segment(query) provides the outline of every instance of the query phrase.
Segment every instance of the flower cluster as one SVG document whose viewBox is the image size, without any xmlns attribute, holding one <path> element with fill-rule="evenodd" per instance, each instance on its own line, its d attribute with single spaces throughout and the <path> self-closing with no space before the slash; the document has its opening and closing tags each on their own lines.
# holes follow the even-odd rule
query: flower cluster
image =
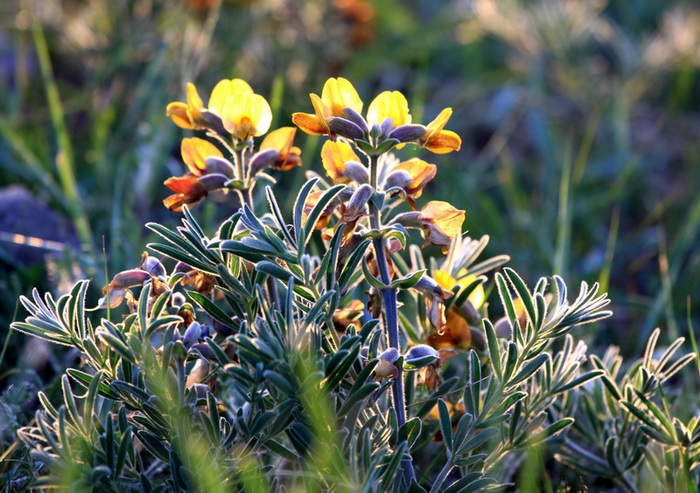
<svg viewBox="0 0 700 493">
<path fill-rule="evenodd" d="M 166 114 L 181 128 L 206 131 L 206 135 L 227 152 L 228 159 L 213 142 L 196 137 L 183 139 L 181 146 L 181 156 L 189 171 L 184 175 L 167 179 L 164 184 L 175 193 L 164 200 L 165 206 L 174 211 L 181 211 L 183 205 L 195 205 L 214 190 L 227 191 L 236 190 L 243 201 L 249 201 L 242 192 L 247 192 L 249 198 L 257 179 L 262 178 L 275 181 L 263 172 L 265 168 L 285 171 L 301 164 L 301 150 L 293 145 L 296 129 L 292 127 L 283 127 L 268 133 L 255 153 L 254 138 L 264 135 L 271 129 L 272 113 L 269 104 L 263 96 L 254 93 L 248 83 L 240 79 L 224 79 L 214 87 L 206 109 L 195 85 L 187 83 L 187 102 L 174 102 L 167 105 Z"/>
</svg>

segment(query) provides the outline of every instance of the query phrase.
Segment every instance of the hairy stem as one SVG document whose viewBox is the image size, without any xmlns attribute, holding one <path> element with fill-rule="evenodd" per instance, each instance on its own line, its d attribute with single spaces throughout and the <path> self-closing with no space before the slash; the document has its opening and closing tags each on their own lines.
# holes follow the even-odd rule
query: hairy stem
<svg viewBox="0 0 700 493">
<path fill-rule="evenodd" d="M 382 298 L 384 307 L 385 325 L 389 342 L 389 346 L 400 351 L 398 319 L 397 294 L 396 288 L 381 289 Z M 398 374 L 392 383 L 392 392 L 398 427 L 403 426 L 406 422 L 406 416 L 405 395 L 403 381 L 403 372 L 402 367 L 398 365 Z M 380 236 L 376 236 L 373 242 L 377 265 L 382 283 L 389 285 L 391 281 L 388 260 L 384 246 L 384 239 Z M 381 230 L 381 212 L 375 201 L 370 201 L 370 221 L 372 229 Z M 377 191 L 378 163 L 378 156 L 373 155 L 370 159 L 370 185 Z M 402 465 L 407 480 L 409 483 L 416 477 L 411 460 L 403 460 Z"/>
</svg>

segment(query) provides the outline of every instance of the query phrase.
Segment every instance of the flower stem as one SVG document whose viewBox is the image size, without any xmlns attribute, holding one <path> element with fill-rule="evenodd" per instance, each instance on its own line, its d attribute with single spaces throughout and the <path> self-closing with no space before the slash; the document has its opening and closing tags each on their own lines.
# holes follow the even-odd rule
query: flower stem
<svg viewBox="0 0 700 493">
<path fill-rule="evenodd" d="M 397 294 L 396 288 L 387 288 L 381 290 L 384 308 L 385 326 L 388 338 L 389 346 L 400 351 L 398 319 Z M 402 366 L 398 365 L 398 374 L 392 383 L 392 392 L 397 421 L 399 428 L 406 423 L 406 414 L 405 397 Z M 388 286 L 391 281 L 388 260 L 384 246 L 384 240 L 380 234 L 372 240 L 381 281 Z M 378 231 L 381 229 L 381 212 L 378 206 L 374 201 L 370 201 L 370 218 L 371 228 Z M 374 155 L 370 159 L 370 185 L 377 191 L 378 161 L 378 156 Z M 408 484 L 416 478 L 411 459 L 402 461 L 402 465 Z"/>
</svg>

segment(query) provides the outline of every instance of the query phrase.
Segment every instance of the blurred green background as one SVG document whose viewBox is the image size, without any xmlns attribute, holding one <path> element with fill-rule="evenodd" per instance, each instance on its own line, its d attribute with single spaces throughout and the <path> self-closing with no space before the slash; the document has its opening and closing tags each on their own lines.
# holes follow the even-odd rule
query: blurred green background
<svg viewBox="0 0 700 493">
<path fill-rule="evenodd" d="M 277 125 L 289 125 L 292 111 L 311 111 L 308 92 L 319 92 L 328 76 L 350 78 L 366 102 L 381 90 L 400 90 L 407 95 L 415 122 L 429 123 L 444 106 L 455 110 L 448 127 L 463 137 L 462 151 L 444 156 L 423 156 L 440 168 L 421 201 L 440 198 L 467 210 L 466 228 L 471 236 L 491 235 L 488 254 L 510 254 L 512 266 L 533 283 L 541 275 L 561 274 L 572 286 L 583 280 L 600 283 L 611 292 L 615 317 L 581 335 L 596 348 L 618 343 L 625 355 L 638 354 L 652 328 L 662 326 L 665 342 L 688 333 L 688 317 L 700 313 L 700 255 L 696 247 L 700 222 L 700 6 L 695 2 L 660 0 L 401 0 L 246 0 L 54 0 L 30 1 L 6 0 L 0 6 L 0 172 L 0 390 L 20 375 L 37 383 L 71 361 L 72 356 L 8 331 L 8 323 L 22 314 L 16 299 L 34 286 L 60 293 L 79 277 L 93 278 L 95 294 L 116 271 L 136 266 L 149 238 L 143 224 L 152 220 L 176 226 L 180 216 L 163 208 L 165 177 L 182 174 L 178 143 L 186 134 L 164 116 L 167 102 L 184 99 L 184 84 L 195 81 L 205 101 L 213 85 L 222 78 L 242 77 L 271 102 Z M 300 134 L 297 142 L 304 150 L 305 166 L 280 176 L 278 196 L 290 202 L 308 167 L 319 170 L 319 139 Z M 211 230 L 237 206 L 233 197 L 228 204 L 208 201 L 195 212 Z M 35 368 L 41 376 L 28 378 L 22 368 Z"/>
</svg>

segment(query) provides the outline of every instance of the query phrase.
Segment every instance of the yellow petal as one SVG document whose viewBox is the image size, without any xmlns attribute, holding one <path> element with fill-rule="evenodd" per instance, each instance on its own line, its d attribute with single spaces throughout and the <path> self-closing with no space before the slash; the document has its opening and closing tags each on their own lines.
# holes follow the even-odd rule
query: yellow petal
<svg viewBox="0 0 700 493">
<path fill-rule="evenodd" d="M 190 119 L 188 109 L 188 104 L 181 102 L 171 102 L 166 108 L 166 115 L 171 118 L 176 125 L 181 128 L 186 129 L 193 129 L 194 127 Z"/>
<path fill-rule="evenodd" d="M 459 150 L 461 147 L 461 138 L 454 132 L 447 130 L 443 130 L 432 136 L 424 145 L 425 148 L 434 153 L 439 154 L 443 154 Z"/>
<path fill-rule="evenodd" d="M 322 148 L 321 153 L 323 165 L 326 170 L 329 177 L 336 183 L 347 183 L 351 180 L 342 174 L 345 168 L 344 162 L 353 161 L 359 161 L 359 157 L 354 152 L 350 146 L 342 142 L 327 141 Z"/>
<path fill-rule="evenodd" d="M 447 271 L 441 270 L 435 270 L 432 275 L 433 279 L 445 290 L 450 291 L 457 283 L 456 279 L 453 278 Z"/>
<path fill-rule="evenodd" d="M 201 97 L 200 97 L 194 84 L 190 83 L 187 83 L 186 91 L 187 97 L 187 103 L 189 107 L 191 112 L 195 113 L 199 113 L 203 108 L 203 103 Z"/>
<path fill-rule="evenodd" d="M 202 171 L 206 170 L 205 161 L 210 156 L 224 157 L 219 149 L 208 141 L 198 138 L 184 138 L 181 144 L 181 153 L 183 160 L 193 174 L 201 177 Z"/>
<path fill-rule="evenodd" d="M 442 131 L 447 122 L 450 118 L 453 112 L 451 108 L 444 108 L 441 112 L 433 121 L 426 126 L 427 131 L 427 138 Z"/>
<path fill-rule="evenodd" d="M 216 84 L 209 100 L 208 109 L 214 112 L 220 116 L 222 115 L 224 106 L 227 100 L 237 94 L 253 94 L 254 92 L 248 83 L 241 79 L 225 79 Z"/>
<path fill-rule="evenodd" d="M 225 129 L 237 137 L 240 141 L 248 141 L 251 137 L 265 134 L 269 129 L 272 118 L 271 108 L 265 98 L 259 95 L 253 94 L 237 94 L 227 100 L 224 106 L 223 111 L 221 116 Z"/>
<path fill-rule="evenodd" d="M 343 78 L 329 78 L 324 85 L 321 99 L 330 112 L 330 116 L 344 116 L 343 108 L 350 107 L 359 113 L 362 111 L 363 103 L 353 85 L 347 80 Z"/>
<path fill-rule="evenodd" d="M 289 152 L 291 148 L 296 131 L 296 128 L 290 127 L 281 127 L 268 134 L 262 142 L 260 146 L 260 150 L 272 149 L 278 151 L 282 157 L 286 156 Z"/>
<path fill-rule="evenodd" d="M 393 118 L 393 128 L 403 125 L 411 123 L 411 118 L 408 107 L 408 103 L 404 95 L 398 91 L 389 92 L 385 91 L 376 97 L 369 106 L 367 114 L 367 121 L 371 124 L 375 123 L 380 124 L 387 118 Z"/>
</svg>

